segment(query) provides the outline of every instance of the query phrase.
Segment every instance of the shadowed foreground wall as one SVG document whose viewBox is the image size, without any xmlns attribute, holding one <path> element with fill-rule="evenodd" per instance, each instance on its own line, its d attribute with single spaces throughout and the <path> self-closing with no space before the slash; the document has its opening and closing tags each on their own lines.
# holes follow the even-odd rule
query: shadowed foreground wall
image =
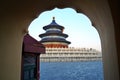
<svg viewBox="0 0 120 80">
<path fill-rule="evenodd" d="M 114 7 L 114 5 L 118 5 L 114 2 L 118 0 L 109 0 L 109 4 L 107 1 L 108 0 L 91 0 L 93 1 L 87 0 L 77 0 L 73 1 L 67 0 L 46 0 L 42 1 L 38 0 L 36 1 L 32 0 L 26 1 L 20 1 L 12 0 L 10 1 L 1 1 L 0 6 L 1 10 L 0 17 L 0 80 L 20 80 L 21 74 L 21 56 L 23 36 L 24 36 L 28 27 L 32 20 L 36 18 L 41 12 L 48 10 L 54 9 L 55 7 L 62 8 L 70 7 L 75 9 L 77 12 L 81 12 L 88 16 L 93 23 L 93 27 L 94 25 L 98 31 L 100 35 L 102 46 L 103 57 L 104 71 L 104 76 L 105 80 L 119 80 L 119 72 L 118 61 L 119 57 L 118 55 L 120 51 L 119 48 L 120 44 L 119 43 L 119 36 L 120 32 L 118 26 L 120 26 L 118 21 L 117 14 L 118 14 L 117 11 L 118 8 Z M 112 12 L 110 10 L 111 8 Z"/>
</svg>

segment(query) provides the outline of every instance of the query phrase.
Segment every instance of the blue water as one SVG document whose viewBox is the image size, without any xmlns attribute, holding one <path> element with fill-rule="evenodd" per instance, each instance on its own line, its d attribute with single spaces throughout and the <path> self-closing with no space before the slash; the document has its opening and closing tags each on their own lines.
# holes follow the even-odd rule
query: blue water
<svg viewBox="0 0 120 80">
<path fill-rule="evenodd" d="M 102 62 L 100 61 L 93 61 L 91 62 L 41 62 L 40 64 L 40 68 L 41 70 L 40 73 L 41 71 L 40 76 L 40 80 L 103 80 L 103 71 Z"/>
</svg>

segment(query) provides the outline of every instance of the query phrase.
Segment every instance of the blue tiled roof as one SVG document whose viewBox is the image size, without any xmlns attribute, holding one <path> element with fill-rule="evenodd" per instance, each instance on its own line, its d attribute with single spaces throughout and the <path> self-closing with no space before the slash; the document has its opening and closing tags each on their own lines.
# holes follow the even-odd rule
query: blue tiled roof
<svg viewBox="0 0 120 80">
<path fill-rule="evenodd" d="M 61 30 L 65 28 L 64 27 L 56 23 L 57 22 L 53 19 L 51 23 L 48 25 L 43 27 L 44 30 L 48 29 L 53 27 L 61 29 Z"/>
<path fill-rule="evenodd" d="M 56 38 L 45 38 L 47 39 L 43 39 L 39 42 L 64 42 L 69 44 L 72 43 L 64 39 Z"/>
<path fill-rule="evenodd" d="M 62 36 L 66 38 L 69 36 L 66 34 L 61 33 L 57 33 L 51 32 L 53 33 L 44 33 L 39 35 L 40 38 L 41 36 L 41 38 L 45 36 L 53 35 Z"/>
<path fill-rule="evenodd" d="M 68 44 L 72 43 L 70 42 L 65 39 L 63 39 L 69 37 L 68 36 L 68 35 L 63 33 L 63 31 L 64 27 L 60 25 L 55 22 L 55 20 L 54 16 L 52 22 L 48 25 L 43 27 L 44 30 L 46 30 L 46 32 L 42 34 L 41 34 L 38 36 L 42 38 L 43 39 L 39 42 L 43 43 L 41 42 L 63 42 Z M 42 37 L 48 36 L 52 36 L 52 35 L 56 36 L 54 35 L 58 36 L 63 37 L 65 38 L 61 39 L 62 38 L 44 38 Z M 56 30 L 55 31 L 55 29 L 56 29 Z M 58 30 L 57 31 L 57 29 L 58 29 Z"/>
<path fill-rule="evenodd" d="M 54 19 L 49 25 L 58 25 L 55 21 Z"/>
<path fill-rule="evenodd" d="M 63 33 L 60 31 L 50 30 L 52 31 L 48 31 L 45 33 Z"/>
<path fill-rule="evenodd" d="M 53 17 L 53 19 L 51 23 L 48 25 L 58 25 L 55 21 L 55 17 Z"/>
</svg>

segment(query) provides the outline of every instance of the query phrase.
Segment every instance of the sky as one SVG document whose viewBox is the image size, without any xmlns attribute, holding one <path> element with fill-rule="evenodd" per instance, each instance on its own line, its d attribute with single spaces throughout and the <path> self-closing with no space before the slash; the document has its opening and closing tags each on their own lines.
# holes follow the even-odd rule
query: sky
<svg viewBox="0 0 120 80">
<path fill-rule="evenodd" d="M 46 32 L 43 30 L 43 26 L 49 25 L 52 21 L 54 16 L 55 18 L 56 23 L 62 26 L 64 26 L 64 28 L 65 28 L 63 33 L 68 34 L 69 36 L 69 37 L 65 39 L 71 42 L 71 45 L 70 43 L 69 47 L 90 48 L 96 49 L 100 51 L 101 51 L 101 43 L 99 35 L 97 31 L 92 24 L 90 20 L 86 15 L 81 13 L 77 13 L 74 9 L 70 8 L 58 9 L 60 8 L 55 8 L 55 9 L 48 11 L 43 12 L 34 20 L 32 22 L 29 26 L 28 30 L 30 35 L 37 40 L 39 41 L 42 39 L 39 36 L 39 34 L 44 33 Z"/>
</svg>

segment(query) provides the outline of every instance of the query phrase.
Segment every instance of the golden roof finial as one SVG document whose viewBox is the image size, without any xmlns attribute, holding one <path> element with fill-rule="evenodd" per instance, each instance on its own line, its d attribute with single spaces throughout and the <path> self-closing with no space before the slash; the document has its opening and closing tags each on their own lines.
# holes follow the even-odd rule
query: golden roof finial
<svg viewBox="0 0 120 80">
<path fill-rule="evenodd" d="M 55 17 L 53 17 L 53 20 L 55 20 Z"/>
</svg>

